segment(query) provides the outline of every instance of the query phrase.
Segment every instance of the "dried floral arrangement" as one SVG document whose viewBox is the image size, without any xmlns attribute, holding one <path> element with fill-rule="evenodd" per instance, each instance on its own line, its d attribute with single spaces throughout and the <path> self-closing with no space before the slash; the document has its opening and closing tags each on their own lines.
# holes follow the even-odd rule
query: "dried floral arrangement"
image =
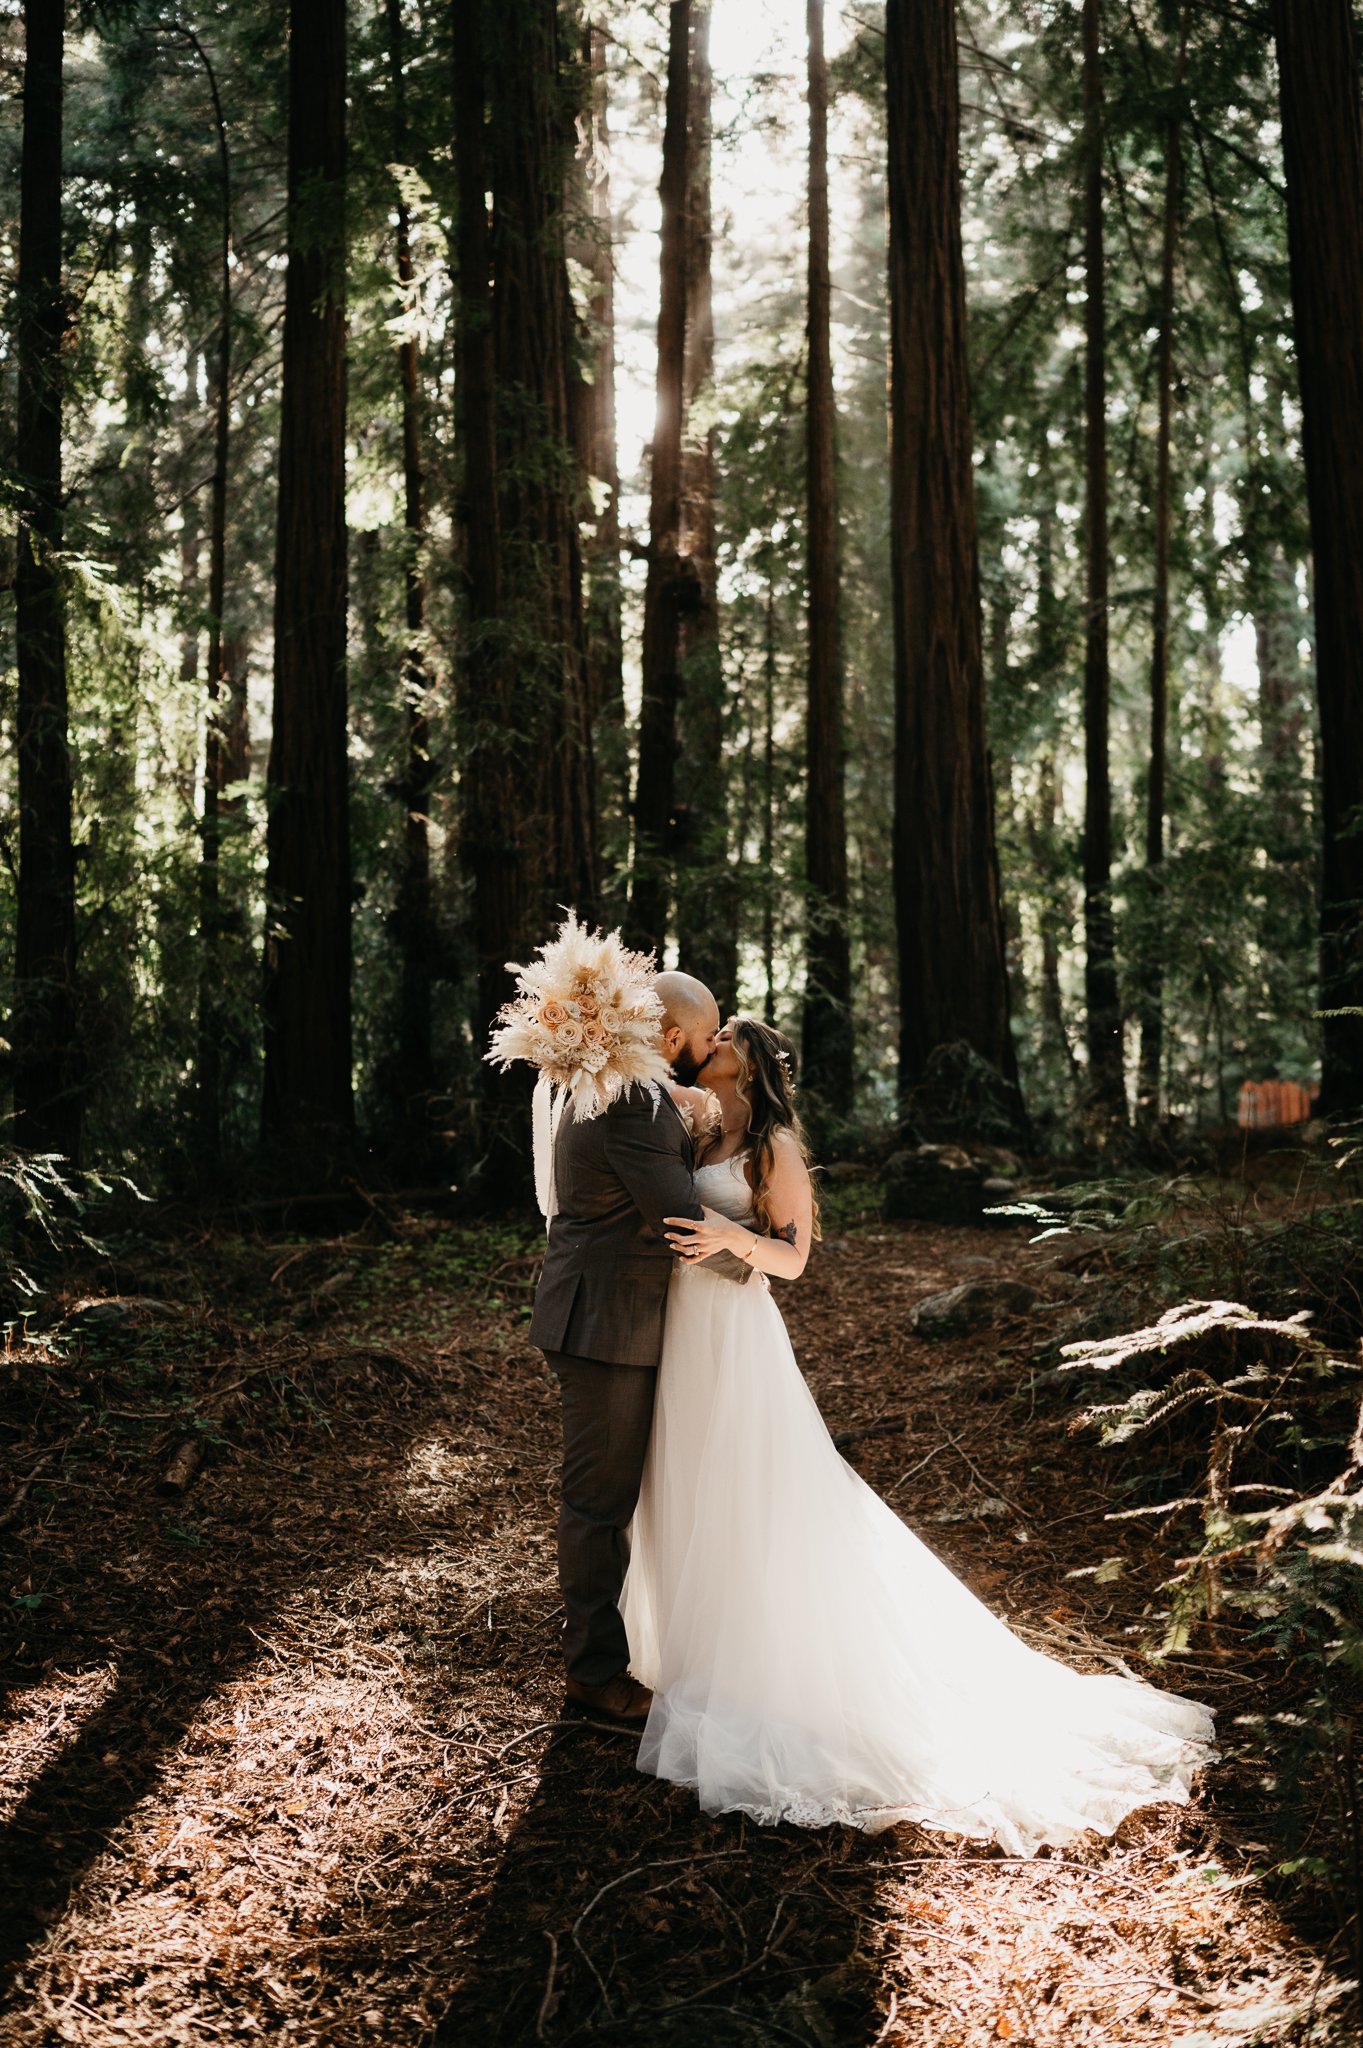
<svg viewBox="0 0 1363 2048">
<path fill-rule="evenodd" d="M 519 1059 L 531 1063 L 554 1090 L 570 1094 L 578 1121 L 596 1116 L 632 1086 L 661 1087 L 672 1079 L 658 1036 L 663 1009 L 654 987 L 655 959 L 627 948 L 618 933 L 590 929 L 570 909 L 557 934 L 538 950 L 538 959 L 527 965 L 507 964 L 517 978 L 517 995 L 497 1014 L 486 1059 L 505 1069 Z"/>
</svg>

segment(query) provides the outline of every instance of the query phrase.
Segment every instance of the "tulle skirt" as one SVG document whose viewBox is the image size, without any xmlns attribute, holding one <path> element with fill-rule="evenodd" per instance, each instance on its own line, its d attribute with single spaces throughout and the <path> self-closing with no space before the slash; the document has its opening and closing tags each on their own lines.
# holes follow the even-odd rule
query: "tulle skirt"
<svg viewBox="0 0 1363 2048">
<path fill-rule="evenodd" d="M 679 1268 L 671 1285 L 652 1437 L 622 1601 L 635 1675 L 656 1692 L 637 1758 L 641 1770 L 695 1789 L 706 1812 L 743 1811 L 759 1822 L 847 1823 L 873 1832 L 905 1819 L 961 1836 L 995 1840 L 1013 1855 L 1064 1844 L 1089 1828 L 1108 1835 L 1133 1808 L 1188 1797 L 1194 1775 L 1213 1755 L 1213 1715 L 1202 1705 L 1119 1675 L 1083 1675 L 1024 1644 L 914 1535 L 838 1454 L 796 1363 L 779 1308 L 765 1287 L 734 1285 L 700 1270 Z"/>
</svg>

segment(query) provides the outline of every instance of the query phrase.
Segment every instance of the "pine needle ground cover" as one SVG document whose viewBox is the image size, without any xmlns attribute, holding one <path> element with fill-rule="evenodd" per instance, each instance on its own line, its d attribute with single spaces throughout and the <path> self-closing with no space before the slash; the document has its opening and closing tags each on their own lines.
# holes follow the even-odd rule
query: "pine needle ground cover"
<svg viewBox="0 0 1363 2048">
<path fill-rule="evenodd" d="M 875 1839 L 702 1817 L 685 1794 L 637 1774 L 630 1737 L 559 1721 L 556 1392 L 523 1333 L 539 1248 L 534 1233 L 391 1213 L 337 1238 L 163 1227 L 74 1279 L 7 1362 L 6 1640 L 0 1931 L 8 1982 L 0 2031 L 7 2048 L 42 2044 L 619 2042 L 972 2043 L 1283 2043 L 1352 2038 L 1348 1945 L 1317 1888 L 1287 1880 L 1254 1717 L 1299 1710 L 1301 1675 L 1234 1614 L 1152 1666 L 1174 1564 L 1159 1518 L 1130 1514 L 1134 1455 L 1073 1424 L 1087 1387 L 1057 1365 L 1062 1343 L 1092 1340 L 1104 1267 L 1119 1268 L 1119 1236 L 879 1223 L 851 1189 L 833 1200 L 827 1244 L 782 1301 L 803 1366 L 847 1457 L 1023 1637 L 1088 1669 L 1132 1669 L 1213 1704 L 1227 1751 L 1191 1805 L 1137 1813 L 1115 1837 L 1023 1863 L 902 1827 Z M 1030 1282 L 1037 1304 L 975 1335 L 934 1340 L 913 1333 L 909 1312 L 925 1295 L 972 1277 Z"/>
</svg>

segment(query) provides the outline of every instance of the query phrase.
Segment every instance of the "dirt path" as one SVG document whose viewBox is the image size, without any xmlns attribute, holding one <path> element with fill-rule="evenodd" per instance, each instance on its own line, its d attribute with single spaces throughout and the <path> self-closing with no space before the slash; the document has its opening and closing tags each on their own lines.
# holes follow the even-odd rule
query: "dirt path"
<svg viewBox="0 0 1363 2048">
<path fill-rule="evenodd" d="M 627 1737 L 554 1726 L 559 1677 L 552 1535 L 556 1420 L 553 1384 L 520 1333 L 534 1255 L 513 1237 L 412 1221 L 386 1243 L 180 1245 L 115 1283 L 189 1304 L 177 1320 L 131 1312 L 55 1363 L 37 1400 L 31 1363 L 12 1368 L 32 1429 L 25 1456 L 59 1446 L 5 1542 L 17 1633 L 6 1659 L 0 1955 L 13 1974 L 0 2025 L 4 2044 L 549 2042 L 854 2044 L 1276 2042 L 1325 2038 L 1304 2015 L 1330 1988 L 1319 1954 L 1286 1927 L 1262 1890 L 1256 1789 L 1230 1757 L 1191 1808 L 1153 1810 L 1059 1858 L 1017 1863 L 902 1827 L 876 1839 L 704 1819 L 683 1793 L 637 1774 Z M 1005 1233 L 910 1226 L 864 1230 L 830 1246 L 782 1301 L 815 1392 L 835 1433 L 905 1422 L 848 1446 L 861 1471 L 1023 1635 L 1089 1668 L 1130 1656 L 1157 1576 L 1139 1523 L 1102 1524 L 1114 1476 L 1098 1452 L 1066 1435 L 1063 1408 L 1024 1391 L 1038 1332 L 1021 1322 L 972 1339 L 931 1345 L 908 1334 L 906 1308 L 924 1293 L 980 1271 L 1046 1277 L 1043 1252 Z M 157 1493 L 187 1375 L 220 1443 L 182 1501 Z M 1211 1700 L 1233 1747 L 1235 1715 L 1254 1703 L 1254 1675 L 1205 1660 L 1168 1668 L 1163 1680 Z M 1115 1581 L 1065 1575 L 1117 1553 L 1126 1564 Z"/>
</svg>

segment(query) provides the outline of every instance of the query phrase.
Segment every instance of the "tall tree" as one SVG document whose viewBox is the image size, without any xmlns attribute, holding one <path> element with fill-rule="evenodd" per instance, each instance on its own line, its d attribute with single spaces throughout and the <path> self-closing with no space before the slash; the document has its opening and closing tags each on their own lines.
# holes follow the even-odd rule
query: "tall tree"
<svg viewBox="0 0 1363 2048">
<path fill-rule="evenodd" d="M 568 281 L 564 197 L 574 113 L 555 0 L 509 0 L 499 9 L 497 35 L 487 41 L 491 144 L 493 340 L 497 382 L 497 466 L 501 626 L 515 693 L 506 733 L 529 771 L 518 782 L 525 889 L 521 924 L 503 938 L 534 944 L 561 902 L 593 909 L 600 888 L 584 623 L 578 483 L 570 409 L 572 304 Z"/>
<path fill-rule="evenodd" d="M 1154 574 L 1150 701 L 1150 743 L 1147 788 L 1145 855 L 1149 923 L 1141 993 L 1141 1031 L 1137 1094 L 1138 1116 L 1151 1123 L 1158 1121 L 1164 1020 L 1163 957 L 1166 944 L 1163 876 L 1167 755 L 1171 528 L 1172 518 L 1172 434 L 1175 278 L 1182 185 L 1183 119 L 1180 103 L 1187 58 L 1189 23 L 1186 7 L 1181 6 L 1172 102 L 1165 126 L 1165 186 L 1161 248 L 1159 331 L 1156 368 L 1157 408 Z"/>
<path fill-rule="evenodd" d="M 406 636 L 401 673 L 405 742 L 402 786 L 403 834 L 394 925 L 400 956 L 396 1070 L 406 1121 L 418 1125 L 433 1084 L 432 1011 L 433 916 L 428 812 L 433 784 L 426 643 L 425 520 L 419 344 L 408 306 L 403 303 L 408 326 L 396 349 L 401 405 L 404 494 L 403 541 L 404 612 Z M 386 12 L 395 162 L 407 165 L 409 144 L 404 67 L 402 0 L 387 0 Z M 414 284 L 410 210 L 400 182 L 396 212 L 396 265 L 399 288 L 406 302 Z"/>
<path fill-rule="evenodd" d="M 457 371 L 463 463 L 461 518 L 467 618 L 460 712 L 462 767 L 460 833 L 461 857 L 470 892 L 477 981 L 473 1019 L 474 1041 L 480 1045 L 505 994 L 506 935 L 523 927 L 521 856 L 516 834 L 518 765 L 507 729 L 508 683 L 497 624 L 501 607 L 500 528 L 496 444 L 497 385 L 493 350 L 491 258 L 487 203 L 488 177 L 482 6 L 462 2 L 453 8 L 455 145 L 458 207 L 458 302 Z"/>
<path fill-rule="evenodd" d="M 1265 800 L 1262 817 L 1262 844 L 1271 858 L 1279 861 L 1300 847 L 1306 833 L 1305 788 L 1302 759 L 1306 733 L 1303 668 L 1299 652 L 1301 621 L 1294 565 L 1281 545 L 1274 545 L 1258 568 L 1254 601 L 1260 744 L 1259 774 Z"/>
<path fill-rule="evenodd" d="M 670 0 L 668 60 L 661 183 L 660 293 L 657 335 L 656 412 L 651 457 L 650 523 L 642 645 L 642 690 L 635 797 L 634 865 L 630 910 L 631 935 L 637 945 L 662 951 L 669 924 L 673 848 L 681 619 L 686 574 L 680 550 L 681 478 L 686 326 L 686 217 L 689 182 L 689 64 L 692 0 Z"/>
<path fill-rule="evenodd" d="M 806 448 L 808 615 L 806 874 L 806 983 L 802 1037 L 804 1082 L 838 1115 L 851 1111 L 853 1056 L 846 830 L 837 481 L 835 465 L 835 407 L 832 369 L 827 142 L 828 76 L 824 39 L 824 0 L 807 0 L 807 80 L 809 121 Z"/>
<path fill-rule="evenodd" d="M 993 1066 L 1016 1095 L 1017 1073 L 1010 1028 L 985 726 L 980 584 L 972 467 L 965 293 L 960 214 L 958 58 L 953 0 L 888 0 L 885 24 L 888 129 L 892 542 L 895 667 L 895 803 L 893 853 L 900 987 L 900 1089 L 906 1102 L 924 1085 L 937 1049 L 960 1041 Z"/>
<path fill-rule="evenodd" d="M 578 217 L 574 253 L 591 282 L 585 333 L 580 337 L 580 353 L 591 374 L 577 374 L 573 381 L 575 439 L 590 501 L 584 540 L 584 564 L 589 706 L 592 717 L 606 892 L 613 895 L 616 875 L 623 876 L 629 853 L 630 770 L 624 694 L 619 483 L 616 419 L 615 268 L 606 29 L 596 20 L 583 25 L 583 59 L 591 91 L 589 141 L 579 150 L 575 202 Z"/>
<path fill-rule="evenodd" d="M 715 346 L 713 283 L 711 0 L 693 0 L 690 45 L 688 178 L 685 235 L 686 328 L 683 372 L 681 490 L 678 547 L 681 597 L 678 624 L 681 729 L 677 744 L 676 921 L 680 964 L 711 986 L 726 1014 L 737 1002 L 738 954 L 734 871 L 729 863 L 727 790 L 724 766 L 725 687 L 720 648 L 717 554 L 717 426 L 712 405 Z"/>
<path fill-rule="evenodd" d="M 24 0 L 25 48 L 18 279 L 18 371 L 16 453 L 20 495 L 15 585 L 18 698 L 19 863 L 13 1028 L 14 1100 L 19 1141 L 28 1149 L 80 1158 L 82 1124 L 76 1005 L 76 930 L 65 628 L 58 558 L 62 544 L 63 341 L 68 321 L 61 277 L 64 0 Z"/>
<path fill-rule="evenodd" d="M 1324 1020 L 1321 1113 L 1348 1116 L 1363 1111 L 1363 564 L 1357 543 L 1363 524 L 1363 167 L 1357 37 L 1350 0 L 1318 0 L 1310 8 L 1274 0 L 1273 21 L 1278 59 L 1295 343 L 1301 391 L 1302 432 L 1315 576 L 1316 664 L 1321 746 L 1322 865 L 1320 923 L 1321 1008 L 1347 1012 Z"/>
<path fill-rule="evenodd" d="M 346 228 L 345 209 L 346 0 L 291 0 L 289 48 L 287 245 L 276 564 L 273 730 L 268 770 L 267 895 L 263 1125 L 266 1137 L 282 1142 L 315 1142 L 325 1151 L 345 1142 L 352 1127 L 350 941 L 351 884 L 347 761 L 345 427 Z"/>
<path fill-rule="evenodd" d="M 497 10 L 496 35 L 479 5 L 456 7 L 456 147 L 459 183 L 460 355 L 464 429 L 469 647 L 461 711 L 463 854 L 471 887 L 479 982 L 473 1034 L 481 1047 L 494 1013 L 510 992 L 505 961 L 542 941 L 560 903 L 594 911 L 599 885 L 578 510 L 581 493 L 570 406 L 571 299 L 568 287 L 564 201 L 572 115 L 554 0 L 507 0 Z M 493 1077 L 483 1096 L 498 1154 L 489 1176 L 501 1188 L 518 1169 L 517 1130 L 500 1112 L 510 1088 Z M 485 194 L 493 196 L 490 231 Z"/>
<path fill-rule="evenodd" d="M 212 369 L 213 463 L 210 491 L 207 694 L 201 831 L 198 1029 L 198 1105 L 201 1141 L 208 1162 L 215 1162 L 221 1153 L 222 1039 L 226 1026 L 222 1000 L 223 936 L 221 857 L 224 799 L 229 764 L 224 735 L 224 711 L 231 712 L 233 692 L 226 670 L 226 547 L 231 418 L 233 320 L 233 219 L 231 157 L 227 124 L 215 67 L 197 34 L 184 30 L 204 73 L 212 110 L 219 167 L 218 306 Z"/>
<path fill-rule="evenodd" d="M 1103 164 L 1104 132 L 1100 34 L 1100 0 L 1083 0 L 1082 29 L 1084 123 L 1085 409 L 1085 480 L 1086 632 L 1084 677 L 1085 789 L 1083 844 L 1085 975 L 1089 1098 L 1100 1114 L 1126 1120 L 1121 1018 L 1111 889 L 1112 831 L 1109 737 L 1110 710 L 1107 395 Z"/>
</svg>

